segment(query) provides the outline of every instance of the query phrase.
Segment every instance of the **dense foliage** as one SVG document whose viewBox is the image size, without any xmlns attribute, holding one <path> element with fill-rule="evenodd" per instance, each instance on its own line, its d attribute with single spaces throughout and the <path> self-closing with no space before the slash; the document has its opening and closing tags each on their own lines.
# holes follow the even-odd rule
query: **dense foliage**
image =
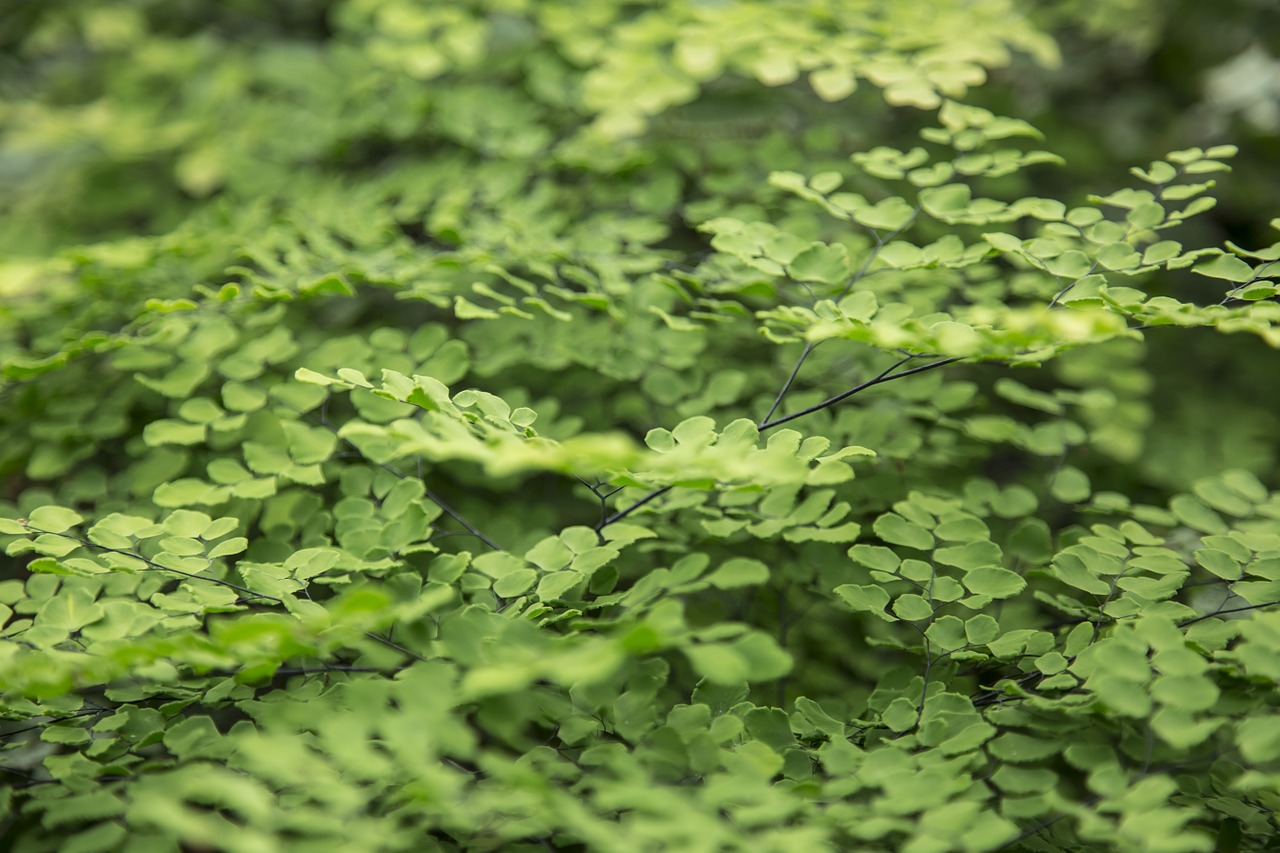
<svg viewBox="0 0 1280 853">
<path fill-rule="evenodd" d="M 1234 851 L 1273 849 L 1280 790 L 1280 500 L 1273 449 L 1148 440 L 1173 376 L 1211 385 L 1215 362 L 1271 374 L 1280 342 L 1280 246 L 1210 245 L 1199 228 L 1235 147 L 1210 138 L 1134 168 L 1127 185 L 1075 187 L 1053 144 L 1024 119 L 997 114 L 1010 63 L 1058 68 L 1057 44 L 1013 0 L 648 2 L 351 0 L 274 2 L 124 1 L 18 3 L 0 25 L 0 250 L 0 540 L 9 556 L 0 585 L 0 838 L 14 851 L 588 850 L 593 851 Z M 1183 416 L 1245 436 L 1257 398 Z M 1056 4 L 1088 32 L 1101 3 Z"/>
</svg>

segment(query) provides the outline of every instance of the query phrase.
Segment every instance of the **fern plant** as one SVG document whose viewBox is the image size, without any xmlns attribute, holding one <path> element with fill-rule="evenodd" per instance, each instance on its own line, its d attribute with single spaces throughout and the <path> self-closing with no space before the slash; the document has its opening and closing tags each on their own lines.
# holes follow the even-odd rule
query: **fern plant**
<svg viewBox="0 0 1280 853">
<path fill-rule="evenodd" d="M 1183 223 L 1212 209 L 1214 181 L 1236 149 L 1207 141 L 1132 170 L 1131 185 L 1060 200 L 1035 196 L 1036 176 L 1063 163 L 1031 125 L 964 101 L 1014 54 L 1055 64 L 1055 43 L 1005 0 L 922 4 L 347 0 L 255 6 L 132 2 L 30 6 L 4 39 L 32 72 L 25 88 L 6 70 L 0 164 L 24 166 L 0 213 L 0 382 L 0 533 L 8 559 L 0 589 L 0 766 L 5 846 L 16 851 L 536 850 L 1223 851 L 1271 849 L 1280 797 L 1280 500 L 1273 467 L 1223 467 L 1179 491 L 1144 469 L 1152 339 L 1177 335 L 1188 359 L 1207 341 L 1280 348 L 1279 249 L 1191 243 Z"/>
</svg>

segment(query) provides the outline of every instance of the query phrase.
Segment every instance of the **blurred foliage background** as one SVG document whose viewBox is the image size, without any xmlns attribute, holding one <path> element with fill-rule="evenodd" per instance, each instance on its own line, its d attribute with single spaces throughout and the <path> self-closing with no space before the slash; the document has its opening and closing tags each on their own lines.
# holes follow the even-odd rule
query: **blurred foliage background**
<svg viewBox="0 0 1280 853">
<path fill-rule="evenodd" d="M 0 296 L 15 297 L 35 281 L 29 259 L 96 242 L 169 232 L 198 211 L 299 203 L 295 188 L 300 171 L 342 175 L 357 183 L 409 159 L 467 150 L 493 160 L 539 156 L 549 143 L 523 131 L 534 124 L 561 143 L 581 118 L 563 91 L 566 72 L 530 49 L 513 13 L 506 51 L 483 54 L 466 27 L 467 4 L 360 3 L 307 0 L 205 2 L 201 0 L 10 0 L 0 18 Z M 1123 182 L 1127 167 L 1181 147 L 1235 142 L 1242 148 L 1215 211 L 1197 221 L 1187 239 L 1211 246 L 1227 239 L 1245 246 L 1265 245 L 1280 150 L 1280 13 L 1272 0 L 1070 0 L 1025 0 L 1014 5 L 1058 41 L 1064 61 L 1052 69 L 1021 53 L 968 96 L 969 101 L 1034 123 L 1071 168 L 1020 171 L 1010 191 L 1079 202 L 1089 189 Z M 1201 333 L 1177 338 L 1158 332 L 1150 334 L 1149 386 L 1132 388 L 1148 432 L 1133 490 L 1183 487 L 1209 471 L 1239 465 L 1275 482 L 1280 407 L 1258 404 L 1271 375 L 1262 344 Z M 653 134 L 756 136 L 764 163 L 777 151 L 759 131 L 780 118 L 762 113 L 750 95 L 728 89 L 660 116 Z M 910 146 L 922 114 L 885 105 L 880 92 L 866 85 L 849 101 L 848 150 L 876 144 Z M 478 119 L 463 88 L 436 94 L 429 83 L 446 65 L 456 70 L 496 61 L 492 76 L 513 81 L 508 103 Z M 630 169 L 623 147 L 576 151 L 588 170 Z M 1190 276 L 1170 276 L 1153 285 L 1186 299 L 1205 283 Z M 442 33 L 435 60 L 403 48 Z M 793 84 L 797 111 L 819 105 L 801 81 Z M 529 3 L 511 0 L 487 6 L 519 12 Z M 636 14 L 655 4 L 636 3 Z"/>
<path fill-rule="evenodd" d="M 239 188 L 262 189 L 270 170 L 336 152 L 337 141 L 367 132 L 355 110 L 311 115 L 307 134 L 296 122 L 338 87 L 356 87 L 328 76 L 338 69 L 321 66 L 322 50 L 342 36 L 333 0 L 285 0 L 267 5 L 243 0 L 213 3 L 202 0 L 13 0 L 0 18 L 0 95 L 5 141 L 0 160 L 4 228 L 0 248 L 7 253 L 39 254 L 60 246 L 131 234 L 156 232 L 171 225 L 197 199 Z M 1095 187 L 1121 179 L 1128 163 L 1150 160 L 1172 149 L 1232 140 L 1242 148 L 1216 214 L 1205 221 L 1239 242 L 1262 240 L 1272 198 L 1271 167 L 1280 151 L 1280 12 L 1271 0 L 1228 0 L 1208 5 L 1190 0 L 1023 0 L 1029 18 L 1057 38 L 1066 62 L 1050 70 L 1021 54 L 969 100 L 1036 124 L 1071 166 L 1071 179 Z M 207 145 L 235 146 L 238 137 L 268 137 L 275 164 L 263 164 L 263 174 L 223 175 L 210 164 Z M 863 135 L 883 140 L 895 117 L 868 102 Z M 348 153 L 350 166 L 368 165 L 391 153 L 385 148 Z M 1063 188 L 1060 174 L 1037 171 L 1045 196 Z M 51 209 L 62 209 L 59 231 L 41 230 Z M 383 13 L 390 30 L 417 25 Z"/>
</svg>

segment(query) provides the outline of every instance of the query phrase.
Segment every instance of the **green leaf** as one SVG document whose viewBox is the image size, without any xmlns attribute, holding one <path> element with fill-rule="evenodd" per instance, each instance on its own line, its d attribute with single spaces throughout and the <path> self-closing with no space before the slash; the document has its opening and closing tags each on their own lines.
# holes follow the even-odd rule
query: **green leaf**
<svg viewBox="0 0 1280 853">
<path fill-rule="evenodd" d="M 826 102 L 833 102 L 842 100 L 854 92 L 857 86 L 856 79 L 850 71 L 844 68 L 833 66 L 815 71 L 810 73 L 808 80 L 815 93 Z"/>
<path fill-rule="evenodd" d="M 970 643 L 979 644 L 989 643 L 999 636 L 1000 630 L 1000 623 L 992 617 L 985 614 L 981 614 L 966 620 L 964 629 L 966 637 Z"/>
<path fill-rule="evenodd" d="M 933 608 L 925 598 L 915 594 L 906 594 L 895 598 L 892 609 L 897 616 L 908 621 L 917 621 L 930 618 L 933 614 Z"/>
<path fill-rule="evenodd" d="M 1207 711 L 1217 703 L 1221 692 L 1215 683 L 1204 675 L 1163 675 L 1155 679 L 1152 685 L 1152 697 L 1158 702 L 1163 705 L 1191 712 Z"/>
<path fill-rule="evenodd" d="M 1088 477 L 1078 469 L 1071 466 L 1063 466 L 1056 471 L 1051 482 L 1051 492 L 1055 498 L 1064 503 L 1079 503 L 1087 500 L 1091 492 L 1091 485 Z"/>
<path fill-rule="evenodd" d="M 267 394 L 262 390 L 246 384 L 235 382 L 227 382 L 222 386 L 221 393 L 223 405 L 229 410 L 235 412 L 253 412 L 263 407 L 267 402 Z"/>
<path fill-rule="evenodd" d="M 960 834 L 960 840 L 965 851 L 991 851 L 998 850 L 1017 840 L 1021 833 L 1017 824 L 997 814 L 986 812 L 977 816 L 972 824 Z"/>
<path fill-rule="evenodd" d="M 918 714 L 916 705 L 904 697 L 900 697 L 893 700 L 881 715 L 881 719 L 890 730 L 900 733 L 909 730 L 915 726 Z"/>
<path fill-rule="evenodd" d="M 848 550 L 848 556 L 855 562 L 873 569 L 888 572 L 896 571 L 900 563 L 898 556 L 891 550 L 882 546 L 854 545 Z"/>
<path fill-rule="evenodd" d="M 1143 254 L 1142 265 L 1159 264 L 1164 263 L 1178 256 L 1183 248 L 1180 242 L 1164 240 L 1154 243 L 1146 248 Z"/>
<path fill-rule="evenodd" d="M 997 380 L 993 388 L 998 395 L 1017 404 L 1055 415 L 1061 414 L 1063 410 L 1062 403 L 1053 395 L 1042 392 L 1036 391 L 1010 378 L 1005 377 Z"/>
<path fill-rule="evenodd" d="M 240 519 L 233 517 L 223 517 L 211 522 L 198 534 L 199 538 L 209 541 L 218 539 L 235 530 L 241 526 Z"/>
<path fill-rule="evenodd" d="M 995 543 L 988 541 L 975 541 L 959 546 L 950 546 L 937 549 L 934 553 L 935 562 L 965 570 L 972 570 L 999 564 L 1002 558 L 1001 550 Z"/>
<path fill-rule="evenodd" d="M 1139 230 L 1149 229 L 1159 225 L 1165 220 L 1166 213 L 1163 206 L 1155 202 L 1150 202 L 1139 205 L 1131 210 L 1126 216 L 1126 220 L 1134 229 Z"/>
<path fill-rule="evenodd" d="M 708 682 L 720 685 L 729 685 L 747 681 L 751 675 L 749 662 L 727 644 L 719 643 L 686 646 L 684 651 L 695 671 Z"/>
<path fill-rule="evenodd" d="M 1224 482 L 1213 480 L 1202 480 L 1195 483 L 1192 488 L 1195 495 L 1216 510 L 1240 517 L 1244 517 L 1254 514 L 1254 500 L 1260 501 L 1264 499 L 1265 491 L 1260 496 L 1257 490 L 1253 492 L 1255 499 L 1250 500 Z"/>
<path fill-rule="evenodd" d="M 1064 743 L 1050 734 L 1046 737 L 1038 737 L 1018 732 L 1010 731 L 1001 734 L 990 742 L 987 747 L 991 754 L 1000 760 L 1018 764 L 1033 762 L 1059 754 L 1063 751 Z"/>
<path fill-rule="evenodd" d="M 994 232 L 996 233 L 985 233 L 981 236 L 995 248 L 1000 251 L 1008 253 L 1021 253 L 1023 246 L 1023 241 L 1014 235 L 1006 233 Z"/>
<path fill-rule="evenodd" d="M 93 594 L 82 588 L 73 588 L 61 592 L 42 607 L 39 612 L 37 623 L 71 633 L 106 616 L 103 606 L 95 602 Z"/>
<path fill-rule="evenodd" d="M 28 516 L 27 523 L 32 529 L 50 533 L 62 533 L 82 523 L 84 518 L 72 510 L 58 506 L 42 506 L 32 511 Z"/>
<path fill-rule="evenodd" d="M 521 568 L 513 571 L 503 576 L 493 583 L 493 589 L 496 594 L 505 598 L 521 595 L 533 587 L 538 578 L 538 574 L 535 570 Z"/>
<path fill-rule="evenodd" d="M 1187 526 L 1205 533 L 1218 534 L 1227 532 L 1228 528 L 1219 516 L 1202 502 L 1189 495 L 1178 495 L 1173 498 L 1169 504 L 1171 510 L 1178 520 Z"/>
<path fill-rule="evenodd" d="M 1164 161 L 1154 161 L 1146 171 L 1134 167 L 1131 172 L 1146 181 L 1156 184 L 1162 184 L 1167 183 L 1177 177 L 1178 172 L 1175 167 Z"/>
<path fill-rule="evenodd" d="M 763 563 L 757 560 L 739 557 L 728 560 L 705 578 L 711 585 L 721 589 L 730 589 L 758 585 L 768 582 L 770 575 L 768 567 Z"/>
<path fill-rule="evenodd" d="M 147 445 L 154 447 L 165 445 L 190 445 L 202 443 L 205 439 L 207 427 L 202 423 L 186 423 L 182 421 L 170 419 L 161 419 L 152 422 L 145 427 L 143 434 L 143 439 Z"/>
<path fill-rule="evenodd" d="M 945 615 L 935 619 L 931 625 L 925 630 L 925 636 L 937 649 L 946 650 L 955 650 L 964 647 L 968 642 L 965 631 L 965 623 L 957 617 L 949 615 Z"/>
<path fill-rule="evenodd" d="M 1036 511 L 1038 503 L 1034 492 L 1024 486 L 1014 485 L 1005 489 L 991 500 L 991 506 L 994 513 L 1004 518 L 1018 518 L 1027 516 Z"/>
<path fill-rule="evenodd" d="M 790 721 L 786 713 L 777 708 L 757 708 L 748 712 L 744 720 L 746 731 L 753 738 L 767 745 L 772 749 L 779 752 L 796 745 L 796 738 L 792 731 Z"/>
<path fill-rule="evenodd" d="M 845 735 L 846 727 L 844 723 L 827 713 L 820 704 L 806 697 L 801 696 L 796 699 L 795 704 L 796 710 L 810 726 L 834 739 L 842 739 Z"/>
<path fill-rule="evenodd" d="M 165 517 L 161 525 L 165 532 L 178 536 L 190 538 L 202 537 L 212 524 L 212 519 L 207 513 L 187 510 L 175 510 Z"/>
<path fill-rule="evenodd" d="M 1163 707 L 1152 716 L 1151 724 L 1153 732 L 1162 740 L 1176 749 L 1187 750 L 1202 743 L 1221 727 L 1221 721 L 1200 718 L 1189 712 L 1171 707 Z"/>
<path fill-rule="evenodd" d="M 222 738 L 213 720 L 207 716 L 200 715 L 185 718 L 167 729 L 162 741 L 166 749 L 180 758 L 215 757 L 224 749 L 218 742 Z"/>
<path fill-rule="evenodd" d="M 775 639 L 758 631 L 752 631 L 732 643 L 733 650 L 746 660 L 752 670 L 747 681 L 771 681 L 781 678 L 791 672 L 794 661 L 792 655 L 781 647 Z"/>
<path fill-rule="evenodd" d="M 196 361 L 184 361 L 177 366 L 163 377 L 159 378 L 136 374 L 135 378 L 142 385 L 166 397 L 177 399 L 185 399 L 191 397 L 196 387 L 208 377 L 210 368 L 207 364 Z"/>
<path fill-rule="evenodd" d="M 1027 768 L 1011 765 L 1005 765 L 998 768 L 993 775 L 992 782 L 1003 791 L 1012 794 L 1024 794 L 1041 792 L 1053 788 L 1058 780 L 1057 774 L 1047 768 Z"/>
<path fill-rule="evenodd" d="M 1096 253 L 1097 262 L 1104 268 L 1110 270 L 1127 270 L 1135 268 L 1141 264 L 1141 255 L 1127 243 L 1122 241 L 1116 241 L 1102 246 Z"/>
<path fill-rule="evenodd" d="M 1222 254 L 1207 261 L 1199 262 L 1192 268 L 1193 272 L 1206 276 L 1225 280 L 1235 283 L 1243 283 L 1253 278 L 1254 272 L 1252 267 L 1239 258 L 1231 255 Z"/>
<path fill-rule="evenodd" d="M 890 618 L 885 614 L 885 609 L 890 601 L 890 596 L 883 588 L 877 585 L 861 585 L 846 584 L 835 587 L 834 592 L 843 602 L 856 611 L 873 613 L 886 619 Z"/>
<path fill-rule="evenodd" d="M 1197 563 L 1215 575 L 1226 580 L 1239 580 L 1242 575 L 1243 570 L 1239 562 L 1222 551 L 1204 548 L 1194 551 L 1194 557 Z"/>
<path fill-rule="evenodd" d="M 207 398 L 196 397 L 186 400 L 180 406 L 178 410 L 179 417 L 192 423 L 205 424 L 211 423 L 223 417 L 225 413 L 215 402 Z"/>
<path fill-rule="evenodd" d="M 538 583 L 536 593 L 539 599 L 545 601 L 556 600 L 564 598 L 573 590 L 585 586 L 588 577 L 579 571 L 571 570 L 564 570 L 545 575 Z M 519 572 L 506 576 L 494 585 L 494 591 L 501 595 L 507 594 L 498 589 L 509 579 Z"/>
<path fill-rule="evenodd" d="M 1068 666 L 1068 660 L 1060 653 L 1055 651 L 1039 656 L 1036 660 L 1036 667 L 1040 672 L 1050 675 L 1064 671 Z"/>
<path fill-rule="evenodd" d="M 112 792 L 100 789 L 73 795 L 49 801 L 43 822 L 46 828 L 62 827 L 66 824 L 75 824 L 119 817 L 125 813 L 127 804 Z M 115 837 L 117 842 L 123 838 L 123 828 L 119 834 L 103 832 L 108 838 Z M 112 824 L 103 822 L 95 827 L 104 831 Z M 49 729 L 67 731 L 65 727 L 58 726 Z"/>
<path fill-rule="evenodd" d="M 1236 725 L 1236 740 L 1242 756 L 1248 761 L 1255 764 L 1261 764 L 1273 762 L 1280 758 L 1280 723 L 1275 714 L 1262 714 L 1243 719 Z"/>
<path fill-rule="evenodd" d="M 1010 598 L 1016 595 L 1026 587 L 1026 581 L 1017 573 L 1001 568 L 988 567 L 976 569 L 966 573 L 961 579 L 965 587 L 975 594 L 988 596 L 998 599 Z"/>
<path fill-rule="evenodd" d="M 970 188 L 964 184 L 949 184 L 945 186 L 925 188 L 919 194 L 920 203 L 925 212 L 937 219 L 948 222 L 966 213 L 971 201 Z"/>
<path fill-rule="evenodd" d="M 720 684 L 705 679 L 700 681 L 694 689 L 692 695 L 692 702 L 709 706 L 712 717 L 717 718 L 728 713 L 733 708 L 746 699 L 750 691 L 745 679 L 737 683 L 729 684 Z M 737 721 L 735 716 L 730 722 Z M 739 723 L 739 732 L 741 727 Z"/>
<path fill-rule="evenodd" d="M 217 544 L 209 551 L 207 555 L 210 560 L 241 553 L 248 548 L 248 540 L 243 537 L 237 537 L 225 540 Z"/>
<path fill-rule="evenodd" d="M 888 542 L 921 550 L 928 550 L 934 546 L 934 537 L 927 529 L 922 526 L 909 521 L 893 512 L 878 517 L 874 525 L 873 529 L 877 536 Z"/>
<path fill-rule="evenodd" d="M 849 274 L 849 263 L 845 246 L 838 244 L 829 246 L 821 243 L 814 243 L 798 254 L 787 266 L 788 273 L 798 281 L 814 281 L 829 284 L 840 284 Z"/>
<path fill-rule="evenodd" d="M 990 531 L 986 524 L 976 517 L 967 513 L 950 513 L 943 516 L 933 532 L 938 538 L 947 541 L 972 542 L 988 540 L 990 536 Z"/>
<path fill-rule="evenodd" d="M 861 207 L 854 212 L 854 219 L 861 224 L 874 229 L 887 232 L 897 231 L 910 222 L 915 215 L 915 210 L 903 199 L 896 197 L 890 197 L 870 206 Z"/>
<path fill-rule="evenodd" d="M 1047 561 L 1052 553 L 1052 534 L 1047 524 L 1042 519 L 1030 518 L 1018 522 L 1011 533 L 1006 547 L 1011 554 L 1022 559 L 1037 562 Z"/>
</svg>

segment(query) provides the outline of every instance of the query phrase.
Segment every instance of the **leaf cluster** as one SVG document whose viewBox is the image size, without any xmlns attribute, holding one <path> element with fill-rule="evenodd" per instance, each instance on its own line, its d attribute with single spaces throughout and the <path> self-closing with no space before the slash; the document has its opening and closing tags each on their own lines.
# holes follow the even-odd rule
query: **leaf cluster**
<svg viewBox="0 0 1280 853">
<path fill-rule="evenodd" d="M 852 3 L 291 2 L 265 8 L 139 0 L 105 6 L 49 2 L 9 41 L 33 72 L 26 84 L 0 68 L 0 164 L 28 163 L 0 212 L 8 259 L 0 269 L 0 541 L 7 558 L 0 586 L 0 838 L 19 851 L 524 850 L 1210 851 L 1270 849 L 1280 797 L 1280 493 L 1266 465 L 1218 465 L 1176 489 L 1146 468 L 1152 339 L 1280 348 L 1280 247 L 1202 246 L 1185 224 L 1209 210 L 1234 146 L 1206 143 L 1134 169 L 1132 186 L 1058 200 L 1008 190 L 1061 161 L 1032 125 L 965 100 L 1016 53 L 1052 66 L 1055 44 L 1008 2 Z M 1202 289 L 1179 299 L 1162 283 L 1188 269 Z"/>
</svg>

